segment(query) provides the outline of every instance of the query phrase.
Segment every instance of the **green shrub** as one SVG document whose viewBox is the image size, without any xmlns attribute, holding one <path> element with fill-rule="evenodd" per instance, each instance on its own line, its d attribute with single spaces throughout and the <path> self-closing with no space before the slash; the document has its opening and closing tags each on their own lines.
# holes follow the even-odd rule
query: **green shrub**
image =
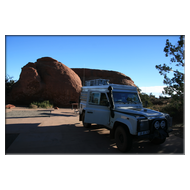
<svg viewBox="0 0 190 190">
<path fill-rule="evenodd" d="M 173 122 L 178 123 L 182 123 L 184 118 L 184 108 L 182 103 L 181 105 L 181 102 L 176 101 L 172 101 L 168 104 L 162 105 L 154 105 L 149 108 L 160 112 L 167 113 L 172 117 L 173 117 Z"/>
<path fill-rule="evenodd" d="M 32 103 L 29 105 L 29 108 L 33 108 L 34 109 L 38 108 L 38 106 Z"/>
<path fill-rule="evenodd" d="M 13 80 L 13 77 L 11 77 L 8 75 L 6 75 L 5 80 L 5 91 L 7 96 L 10 92 L 13 86 L 16 82 L 16 80 Z"/>
<path fill-rule="evenodd" d="M 32 108 L 36 108 L 34 107 L 39 108 L 51 108 L 54 106 L 48 101 L 50 100 L 46 100 L 42 102 L 35 102 L 31 103 L 29 107 Z"/>
<path fill-rule="evenodd" d="M 152 104 L 150 96 L 144 93 L 141 93 L 139 94 L 144 107 L 148 107 L 152 106 Z"/>
</svg>

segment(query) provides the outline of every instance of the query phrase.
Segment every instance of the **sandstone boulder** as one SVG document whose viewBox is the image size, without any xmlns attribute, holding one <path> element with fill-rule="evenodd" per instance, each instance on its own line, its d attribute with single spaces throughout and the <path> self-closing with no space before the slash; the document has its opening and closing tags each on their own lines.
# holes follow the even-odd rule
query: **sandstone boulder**
<svg viewBox="0 0 190 190">
<path fill-rule="evenodd" d="M 104 70 L 91 69 L 77 68 L 72 68 L 72 69 L 80 78 L 82 82 L 83 85 L 84 83 L 84 81 L 89 80 L 98 79 L 102 78 L 103 79 L 109 79 L 109 83 L 116 84 L 121 84 L 125 85 L 136 86 L 131 78 L 127 76 L 122 73 L 114 71 Z"/>
<path fill-rule="evenodd" d="M 11 104 L 9 104 L 5 106 L 6 109 L 10 109 L 15 108 L 15 106 Z"/>
<path fill-rule="evenodd" d="M 9 102 L 25 105 L 30 103 L 33 101 L 39 101 L 48 100 L 56 106 L 62 107 L 66 107 L 71 106 L 70 102 L 78 102 L 81 89 L 81 81 L 79 77 L 73 70 L 69 68 L 65 65 L 52 58 L 48 57 L 44 57 L 39 59 L 34 63 L 29 62 L 28 64 L 23 67 L 19 79 L 15 84 L 9 96 Z"/>
</svg>

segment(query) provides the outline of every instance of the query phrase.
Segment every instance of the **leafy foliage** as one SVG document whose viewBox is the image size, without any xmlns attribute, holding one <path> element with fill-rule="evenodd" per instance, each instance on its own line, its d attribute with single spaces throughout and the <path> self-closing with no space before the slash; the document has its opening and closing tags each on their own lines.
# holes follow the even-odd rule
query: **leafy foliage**
<svg viewBox="0 0 190 190">
<path fill-rule="evenodd" d="M 7 96 L 10 92 L 12 88 L 16 81 L 17 80 L 13 80 L 13 77 L 11 77 L 8 75 L 6 75 L 5 80 L 5 91 Z"/>
<path fill-rule="evenodd" d="M 51 108 L 54 106 L 48 101 L 50 100 L 46 100 L 42 102 L 34 102 L 29 105 L 30 108 Z"/>
<path fill-rule="evenodd" d="M 183 123 L 183 114 L 184 116 L 183 102 L 180 98 L 176 98 L 176 96 L 170 97 L 159 96 L 159 98 L 156 98 L 151 92 L 149 95 L 145 93 L 140 93 L 139 94 L 139 95 L 143 104 L 143 108 L 144 107 L 161 112 L 166 113 L 168 113 L 172 118 L 173 116 L 173 122 L 176 123 Z M 139 93 L 141 90 L 139 87 Z"/>
<path fill-rule="evenodd" d="M 145 93 L 141 93 L 139 94 L 144 107 L 148 107 L 152 106 L 152 104 L 151 99 L 149 95 Z"/>
<path fill-rule="evenodd" d="M 184 92 L 184 73 L 179 71 L 178 69 L 174 70 L 173 69 L 171 66 L 167 66 L 165 63 L 162 65 L 155 65 L 156 69 L 158 69 L 160 74 L 164 76 L 164 81 L 162 82 L 168 86 L 164 88 L 164 90 L 163 94 L 167 94 L 169 95 L 178 97 L 183 98 Z M 165 55 L 167 58 L 169 55 L 171 56 L 170 63 L 171 64 L 175 63 L 175 66 L 182 68 L 184 67 L 184 36 L 180 36 L 180 38 L 176 46 L 171 44 L 167 38 L 166 43 L 166 45 L 164 49 Z M 172 72 L 173 72 L 173 78 L 169 78 L 168 75 L 168 74 Z"/>
<path fill-rule="evenodd" d="M 169 104 L 157 105 L 153 105 L 151 108 L 151 109 L 159 111 L 160 112 L 167 113 L 174 119 L 172 119 L 174 123 L 183 123 L 183 118 L 184 120 L 183 114 L 184 116 L 184 110 L 182 104 L 181 106 L 181 101 L 177 100 L 179 101 L 173 101 L 175 100 L 171 98 L 171 102 L 170 100 Z"/>
<path fill-rule="evenodd" d="M 158 69 L 160 74 L 164 76 L 164 78 L 163 83 L 167 85 L 168 86 L 164 88 L 164 90 L 163 94 L 165 94 L 171 95 L 171 100 L 168 105 L 160 106 L 156 105 L 157 107 L 158 108 L 154 107 L 151 109 L 157 109 L 162 112 L 169 113 L 171 117 L 172 116 L 174 121 L 178 122 L 182 122 L 183 121 L 184 107 L 183 103 L 184 91 L 184 72 L 180 72 L 179 69 L 184 71 L 184 42 L 184 36 L 180 36 L 180 38 L 176 45 L 172 45 L 167 38 L 166 43 L 166 45 L 164 49 L 165 55 L 166 57 L 171 56 L 170 61 L 170 65 L 175 64 L 175 69 L 172 68 L 172 66 L 169 66 L 164 63 L 163 65 L 156 65 L 156 69 Z M 170 73 L 173 72 L 173 77 L 168 78 L 168 74 Z"/>
</svg>

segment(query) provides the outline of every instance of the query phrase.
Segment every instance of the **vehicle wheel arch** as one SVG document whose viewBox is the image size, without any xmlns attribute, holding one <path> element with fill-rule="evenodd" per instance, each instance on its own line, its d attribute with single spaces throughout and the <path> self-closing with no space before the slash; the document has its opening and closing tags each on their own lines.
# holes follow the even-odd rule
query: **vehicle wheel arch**
<svg viewBox="0 0 190 190">
<path fill-rule="evenodd" d="M 129 131 L 129 129 L 127 125 L 122 123 L 118 123 L 118 125 L 116 125 L 115 130 L 115 138 L 114 138 L 118 149 L 122 152 L 126 152 L 130 150 L 132 147 L 133 139 Z"/>
<path fill-rule="evenodd" d="M 83 109 L 81 113 L 79 113 L 79 121 L 82 121 L 83 117 L 83 114 L 85 114 L 85 110 Z"/>
<path fill-rule="evenodd" d="M 91 125 L 91 123 L 84 123 L 85 111 L 86 110 L 83 110 L 81 116 L 82 121 L 83 125 L 85 128 L 89 128 Z"/>
<path fill-rule="evenodd" d="M 118 126 L 123 126 L 130 134 L 129 127 L 127 125 L 119 121 L 116 121 L 113 126 L 113 127 L 110 132 L 111 136 L 111 138 L 115 138 L 115 131 Z"/>
</svg>

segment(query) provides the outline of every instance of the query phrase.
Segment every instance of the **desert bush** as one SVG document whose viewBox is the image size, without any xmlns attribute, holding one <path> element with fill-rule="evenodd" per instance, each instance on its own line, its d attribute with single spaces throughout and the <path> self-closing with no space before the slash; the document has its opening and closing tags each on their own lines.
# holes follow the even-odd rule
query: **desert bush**
<svg viewBox="0 0 190 190">
<path fill-rule="evenodd" d="M 154 105 L 149 108 L 160 112 L 167 113 L 173 118 L 173 122 L 176 123 L 183 123 L 184 115 L 184 109 L 183 104 L 179 101 L 170 100 L 172 101 L 168 104 L 162 105 Z"/>
<path fill-rule="evenodd" d="M 152 106 L 152 103 L 149 95 L 145 93 L 141 93 L 139 94 L 144 107 L 148 107 Z"/>
<path fill-rule="evenodd" d="M 42 102 L 32 102 L 29 107 L 32 108 L 36 108 L 34 107 L 39 108 L 51 108 L 54 106 L 48 101 L 50 100 L 46 100 Z"/>
<path fill-rule="evenodd" d="M 7 96 L 10 92 L 13 86 L 16 82 L 16 80 L 13 80 L 13 77 L 11 77 L 8 75 L 6 75 L 5 80 L 5 91 Z"/>
<path fill-rule="evenodd" d="M 38 106 L 32 103 L 29 105 L 29 108 L 33 108 L 34 109 L 38 108 Z"/>
</svg>

